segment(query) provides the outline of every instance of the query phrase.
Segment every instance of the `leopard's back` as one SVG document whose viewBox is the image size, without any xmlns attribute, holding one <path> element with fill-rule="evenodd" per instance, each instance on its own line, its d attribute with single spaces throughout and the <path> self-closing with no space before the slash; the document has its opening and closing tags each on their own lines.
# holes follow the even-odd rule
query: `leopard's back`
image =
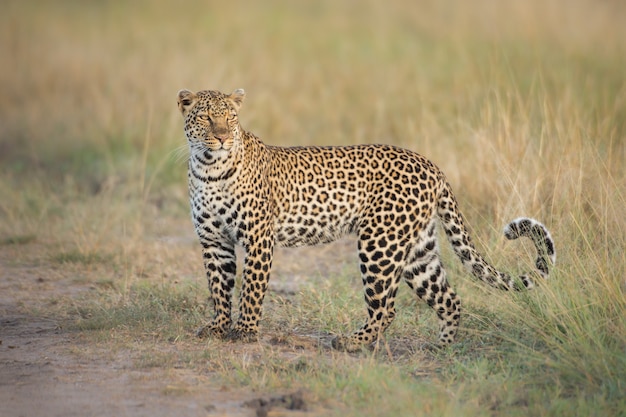
<svg viewBox="0 0 626 417">
<path fill-rule="evenodd" d="M 392 228 L 415 222 L 420 213 L 426 218 L 434 212 L 439 171 L 432 163 L 416 153 L 387 145 L 356 145 L 343 147 L 295 147 L 291 148 L 267 147 L 271 168 L 269 185 L 276 203 L 275 218 L 277 244 L 287 247 L 303 246 L 331 242 L 347 234 L 356 233 L 373 223 L 367 219 L 376 217 L 381 227 Z M 428 219 L 424 218 L 422 224 Z"/>
</svg>

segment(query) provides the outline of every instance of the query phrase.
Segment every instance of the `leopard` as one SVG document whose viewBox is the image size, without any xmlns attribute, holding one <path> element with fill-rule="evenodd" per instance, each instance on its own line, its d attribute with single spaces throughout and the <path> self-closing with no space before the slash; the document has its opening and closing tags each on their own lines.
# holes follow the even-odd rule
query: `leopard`
<svg viewBox="0 0 626 417">
<path fill-rule="evenodd" d="M 353 333 L 335 335 L 330 344 L 334 349 L 355 352 L 378 341 L 396 316 L 395 299 L 401 280 L 437 313 L 439 333 L 435 348 L 450 346 L 457 335 L 461 314 L 461 300 L 449 283 L 441 258 L 438 229 L 442 228 L 448 241 L 464 267 L 476 279 L 501 290 L 523 290 L 535 287 L 535 278 L 548 278 L 550 265 L 555 265 L 556 255 L 554 241 L 545 225 L 530 217 L 520 217 L 510 222 L 503 231 L 507 239 L 530 238 L 536 251 L 535 269 L 516 277 L 496 269 L 477 250 L 472 241 L 451 186 L 443 172 L 432 162 L 416 152 L 385 144 L 367 144 L 343 146 L 308 146 L 286 147 L 266 145 L 255 135 L 243 129 L 239 121 L 239 113 L 246 93 L 241 88 L 229 94 L 214 90 L 190 91 L 185 89 L 178 92 L 177 103 L 183 118 L 188 150 L 188 186 L 192 221 L 202 249 L 202 257 L 214 316 L 197 331 L 197 336 L 245 342 L 258 342 L 263 301 L 267 292 L 275 247 L 312 246 L 332 242 L 347 235 L 355 235 L 359 265 L 367 311 L 365 323 Z M 236 321 L 232 309 L 237 270 L 236 246 L 243 248 L 244 255 Z"/>
</svg>

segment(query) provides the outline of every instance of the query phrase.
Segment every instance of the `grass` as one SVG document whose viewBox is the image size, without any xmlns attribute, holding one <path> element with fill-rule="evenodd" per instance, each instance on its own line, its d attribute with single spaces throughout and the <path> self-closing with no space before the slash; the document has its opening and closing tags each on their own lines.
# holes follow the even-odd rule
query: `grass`
<svg viewBox="0 0 626 417">
<path fill-rule="evenodd" d="M 136 367 L 187 367 L 238 387 L 271 390 L 303 388 L 332 415 L 620 415 L 626 407 L 626 279 L 626 90 L 623 73 L 626 62 L 625 8 L 620 2 L 557 1 L 394 2 L 331 2 L 296 3 L 274 0 L 267 2 L 186 3 L 185 9 L 171 2 L 3 2 L 0 6 L 0 88 L 0 251 L 10 254 L 11 265 L 35 265 L 50 279 L 96 288 L 37 307 L 37 314 L 63 316 L 72 330 L 112 347 L 139 349 Z M 386 143 L 407 147 L 431 158 L 447 173 L 480 247 L 492 262 L 509 270 L 529 268 L 531 247 L 521 243 L 506 243 L 497 229 L 519 214 L 531 215 L 546 222 L 557 242 L 558 262 L 550 280 L 531 293 L 509 294 L 493 291 L 468 279 L 448 250 L 444 254 L 452 283 L 464 301 L 463 330 L 452 350 L 433 354 L 422 348 L 437 337 L 435 315 L 401 288 L 397 318 L 377 351 L 345 356 L 324 346 L 330 334 L 352 330 L 362 321 L 363 303 L 355 261 L 346 253 L 345 268 L 285 254 L 283 264 L 312 264 L 312 268 L 277 267 L 276 282 L 290 281 L 294 269 L 305 278 L 295 295 L 270 294 L 263 323 L 265 343 L 224 350 L 218 341 L 197 343 L 190 332 L 203 321 L 205 288 L 200 256 L 188 219 L 182 122 L 174 104 L 179 88 L 232 90 L 243 86 L 248 93 L 241 117 L 243 126 L 273 145 Z"/>
</svg>

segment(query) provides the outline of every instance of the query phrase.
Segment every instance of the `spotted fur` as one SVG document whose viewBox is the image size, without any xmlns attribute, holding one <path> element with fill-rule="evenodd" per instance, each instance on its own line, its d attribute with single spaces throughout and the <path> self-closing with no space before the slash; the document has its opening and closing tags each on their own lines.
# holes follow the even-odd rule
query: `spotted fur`
<svg viewBox="0 0 626 417">
<path fill-rule="evenodd" d="M 178 106 L 184 117 L 184 127 L 190 150 L 188 176 L 192 218 L 200 242 L 215 316 L 198 334 L 252 341 L 257 339 L 263 299 L 268 287 L 274 246 L 294 247 L 327 243 L 351 233 L 358 237 L 358 253 L 368 315 L 364 325 L 352 335 L 336 337 L 333 342 L 334 348 L 352 351 L 375 341 L 395 318 L 395 297 L 401 279 L 434 309 L 440 321 L 439 345 L 445 346 L 452 342 L 457 332 L 461 309 L 460 299 L 448 284 L 439 253 L 436 226 L 441 223 L 451 245 L 465 267 L 477 278 L 495 287 L 506 290 L 518 288 L 516 280 L 494 268 L 477 252 L 471 240 L 449 184 L 444 175 L 433 163 L 417 153 L 387 145 L 363 145 L 339 147 L 278 147 L 265 145 L 254 135 L 242 129 L 238 121 L 238 113 L 244 97 L 243 89 L 228 95 L 215 91 L 191 92 L 183 89 L 178 95 Z M 554 264 L 554 243 L 547 229 L 534 219 L 521 218 L 510 223 L 505 230 L 506 238 L 529 237 L 538 249 L 537 268 L 539 275 L 548 276 L 548 259 Z M 236 270 L 235 245 L 241 245 L 246 251 L 237 322 L 232 323 L 231 310 Z M 528 274 L 520 277 L 523 287 L 530 288 L 534 283 Z"/>
</svg>

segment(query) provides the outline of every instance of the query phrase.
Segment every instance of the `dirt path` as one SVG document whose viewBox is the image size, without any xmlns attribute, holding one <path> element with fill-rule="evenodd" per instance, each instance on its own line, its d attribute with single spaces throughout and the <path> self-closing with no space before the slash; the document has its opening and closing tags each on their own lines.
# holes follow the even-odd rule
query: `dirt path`
<svg viewBox="0 0 626 417">
<path fill-rule="evenodd" d="M 245 416 L 255 415 L 255 409 L 242 406 L 244 401 L 255 399 L 251 393 L 233 392 L 215 387 L 208 376 L 199 375 L 187 369 L 170 369 L 166 371 L 155 368 L 147 370 L 131 369 L 130 358 L 122 355 L 112 360 L 95 357 L 86 359 L 74 352 L 84 349 L 94 349 L 83 345 L 79 336 L 70 334 L 59 328 L 54 321 L 15 315 L 3 317 L 0 323 L 0 416 L 173 416 L 177 415 L 192 416 L 222 415 Z"/>
<path fill-rule="evenodd" d="M 217 385 L 212 375 L 176 367 L 139 369 L 133 365 L 137 354 L 132 352 L 110 353 L 79 333 L 64 329 L 62 323 L 53 318 L 43 318 L 27 312 L 57 296 L 75 295 L 89 291 L 90 282 L 76 282 L 59 275 L 40 262 L 32 262 L 17 253 L 24 248 L 0 245 L 0 417 L 61 416 L 193 416 L 311 416 L 325 414 L 318 411 L 296 393 L 256 393 L 240 389 L 233 390 Z M 337 250 L 331 247 L 317 252 L 315 257 L 303 256 L 303 264 L 319 262 L 320 256 L 327 256 L 333 263 Z M 277 268 L 277 275 L 289 275 L 294 271 Z M 295 282 L 302 277 L 293 276 Z M 350 242 L 338 245 L 350 246 Z"/>
</svg>

